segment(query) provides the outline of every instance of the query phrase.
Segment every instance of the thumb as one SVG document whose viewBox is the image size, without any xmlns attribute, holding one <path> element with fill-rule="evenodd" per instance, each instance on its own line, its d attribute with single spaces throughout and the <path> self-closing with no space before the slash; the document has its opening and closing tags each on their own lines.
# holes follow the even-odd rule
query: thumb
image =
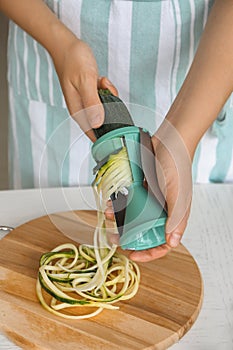
<svg viewBox="0 0 233 350">
<path fill-rule="evenodd" d="M 166 230 L 166 239 L 169 246 L 174 247 L 178 246 L 186 227 L 190 211 L 192 196 L 192 165 L 190 156 L 186 147 L 182 139 L 177 131 L 173 126 L 166 122 L 165 126 L 156 132 L 156 136 L 152 140 L 155 148 L 156 160 L 156 166 L 159 185 L 164 195 L 166 201 L 168 218 L 167 218 L 165 230 Z"/>
<path fill-rule="evenodd" d="M 172 176 L 167 183 L 166 193 L 166 197 L 167 211 L 168 216 L 165 229 L 166 231 L 166 239 L 169 246 L 173 248 L 178 246 L 180 242 L 184 232 L 187 225 L 191 205 L 192 193 L 192 180 L 187 171 L 183 173 L 181 171 L 177 173 L 172 170 Z"/>
<path fill-rule="evenodd" d="M 174 248 L 178 246 L 181 240 L 184 233 L 185 229 L 187 225 L 189 215 L 190 211 L 190 206 L 186 211 L 186 212 L 183 216 L 183 217 L 177 226 L 171 231 L 170 229 L 173 225 L 174 218 L 173 215 L 175 216 L 175 214 L 169 212 L 169 206 L 168 209 L 168 217 L 167 219 L 165 231 L 166 231 L 166 240 L 168 244 L 171 248 Z"/>
</svg>

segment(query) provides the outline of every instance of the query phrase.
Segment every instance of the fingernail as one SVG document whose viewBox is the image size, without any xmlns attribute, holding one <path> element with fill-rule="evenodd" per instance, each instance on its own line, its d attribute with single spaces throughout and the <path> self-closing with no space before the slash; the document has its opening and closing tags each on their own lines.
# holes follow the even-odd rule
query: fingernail
<svg viewBox="0 0 233 350">
<path fill-rule="evenodd" d="M 174 248 L 178 246 L 180 242 L 181 236 L 180 234 L 176 233 L 172 233 L 170 236 L 169 241 L 169 245 Z"/>
</svg>

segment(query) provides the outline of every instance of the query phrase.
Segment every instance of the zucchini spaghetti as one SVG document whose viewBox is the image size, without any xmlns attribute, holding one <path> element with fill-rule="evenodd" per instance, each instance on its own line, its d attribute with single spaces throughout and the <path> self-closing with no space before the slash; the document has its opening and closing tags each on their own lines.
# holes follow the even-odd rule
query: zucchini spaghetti
<svg viewBox="0 0 233 350">
<path fill-rule="evenodd" d="M 97 174 L 93 184 L 96 200 L 98 212 L 98 224 L 94 233 L 94 242 L 93 246 L 87 245 L 79 245 L 78 247 L 73 244 L 69 243 L 61 245 L 46 253 L 41 256 L 36 288 L 36 292 L 41 305 L 47 310 L 56 315 L 70 319 L 82 319 L 95 316 L 105 309 L 109 309 L 114 310 L 120 308 L 114 304 L 118 301 L 130 299 L 136 294 L 139 286 L 140 276 L 140 272 L 138 266 L 124 255 L 119 253 L 115 244 L 109 245 L 107 238 L 107 234 L 104 210 L 107 201 L 113 193 L 123 192 L 127 191 L 127 187 L 132 183 L 131 172 L 126 149 L 124 146 L 118 153 L 110 156 L 106 164 L 101 167 Z M 84 308 L 89 311 L 80 312 Z"/>
</svg>

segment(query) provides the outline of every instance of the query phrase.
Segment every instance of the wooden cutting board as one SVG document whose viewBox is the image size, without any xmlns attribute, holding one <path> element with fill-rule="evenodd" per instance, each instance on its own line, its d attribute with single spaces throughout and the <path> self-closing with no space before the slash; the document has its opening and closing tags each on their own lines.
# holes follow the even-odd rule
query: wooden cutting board
<svg viewBox="0 0 233 350">
<path fill-rule="evenodd" d="M 165 257 L 148 263 L 139 264 L 141 272 L 141 281 L 139 290 L 136 296 L 131 300 L 118 303 L 120 310 L 105 310 L 100 314 L 92 319 L 73 321 L 54 316 L 42 308 L 37 299 L 35 292 L 35 284 L 38 268 L 38 262 L 41 254 L 52 249 L 57 245 L 71 241 L 72 237 L 83 243 L 87 240 L 91 242 L 96 220 L 96 213 L 92 211 L 76 211 L 45 216 L 29 222 L 17 228 L 0 241 L 0 329 L 12 340 L 24 349 L 49 350 L 100 350 L 133 350 L 166 349 L 180 339 L 190 328 L 196 319 L 201 307 L 203 295 L 203 286 L 200 272 L 193 258 L 187 250 L 181 245 Z"/>
</svg>

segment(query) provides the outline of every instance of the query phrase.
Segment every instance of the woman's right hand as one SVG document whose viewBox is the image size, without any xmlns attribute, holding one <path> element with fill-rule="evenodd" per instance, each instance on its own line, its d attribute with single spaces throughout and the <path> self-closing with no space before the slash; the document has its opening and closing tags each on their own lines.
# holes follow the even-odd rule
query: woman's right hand
<svg viewBox="0 0 233 350">
<path fill-rule="evenodd" d="M 71 33 L 71 40 L 67 40 L 67 43 L 62 45 L 62 50 L 56 51 L 56 54 L 52 54 L 54 65 L 57 72 L 66 102 L 67 106 L 72 117 L 79 123 L 81 128 L 85 131 L 90 138 L 94 141 L 94 135 L 91 129 L 100 127 L 104 121 L 104 109 L 98 95 L 98 89 L 109 89 L 114 95 L 118 95 L 117 90 L 106 77 L 99 77 L 97 64 L 93 53 L 90 47 L 84 42 L 78 39 Z"/>
</svg>

